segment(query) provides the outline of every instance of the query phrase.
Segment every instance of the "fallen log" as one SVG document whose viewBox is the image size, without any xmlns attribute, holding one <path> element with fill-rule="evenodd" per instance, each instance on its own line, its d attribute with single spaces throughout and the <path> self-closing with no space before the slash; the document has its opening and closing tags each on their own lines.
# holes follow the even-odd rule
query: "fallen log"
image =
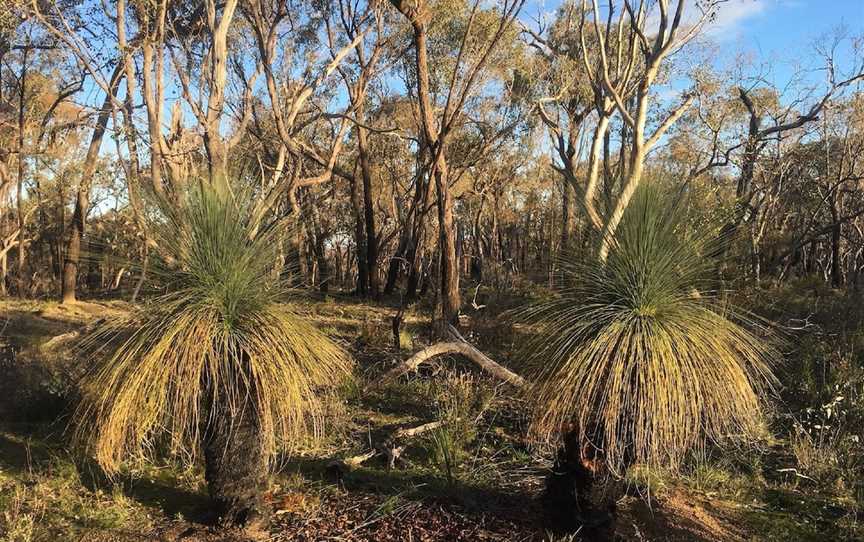
<svg viewBox="0 0 864 542">
<path fill-rule="evenodd" d="M 464 339 L 452 324 L 449 328 L 449 334 L 454 340 L 450 342 L 442 342 L 431 345 L 421 350 L 399 365 L 386 373 L 372 388 L 388 383 L 411 371 L 416 370 L 419 366 L 433 358 L 446 354 L 458 354 L 472 362 L 488 373 L 517 387 L 526 387 L 526 382 L 523 378 L 497 363 Z"/>
<path fill-rule="evenodd" d="M 419 351 L 408 359 L 386 373 L 376 382 L 366 388 L 373 389 L 416 369 L 424 363 L 435 357 L 446 354 L 458 354 L 469 360 L 488 373 L 519 388 L 525 387 L 527 383 L 523 378 L 497 363 L 464 339 L 457 329 L 450 324 L 448 332 L 452 341 L 433 344 Z M 378 455 L 387 457 L 389 468 L 394 468 L 397 461 L 406 461 L 400 456 L 406 445 L 399 445 L 400 440 L 417 436 L 445 425 L 446 421 L 440 420 L 414 427 L 398 429 L 373 450 L 359 455 L 333 461 L 328 466 L 340 478 L 345 469 L 356 467 Z"/>
<path fill-rule="evenodd" d="M 378 452 L 374 450 L 369 451 L 369 452 L 355 456 L 350 457 L 339 460 L 339 463 L 351 467 L 358 466 L 375 456 Z"/>
<path fill-rule="evenodd" d="M 82 337 L 86 336 L 99 326 L 106 322 L 106 318 L 99 318 L 85 325 L 82 329 L 70 331 L 53 337 L 44 343 L 40 345 L 40 349 L 44 351 L 49 351 L 58 347 L 66 343 L 72 342 Z"/>
</svg>

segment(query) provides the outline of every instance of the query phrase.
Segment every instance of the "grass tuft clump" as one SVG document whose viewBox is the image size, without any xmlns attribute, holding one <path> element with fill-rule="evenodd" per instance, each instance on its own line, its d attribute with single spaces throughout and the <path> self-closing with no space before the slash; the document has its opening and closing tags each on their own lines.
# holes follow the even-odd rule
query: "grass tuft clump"
<svg viewBox="0 0 864 542">
<path fill-rule="evenodd" d="M 251 411 L 267 458 L 293 438 L 321 432 L 326 394 L 348 378 L 353 364 L 346 352 L 294 311 L 289 290 L 280 277 L 279 248 L 285 229 L 279 224 L 259 228 L 254 207 L 240 199 L 204 188 L 191 191 L 180 204 L 161 202 L 151 228 L 158 257 L 152 273 L 156 294 L 128 317 L 106 323 L 86 338 L 85 345 L 99 360 L 84 380 L 77 438 L 92 450 L 99 464 L 109 472 L 116 470 L 124 457 L 165 439 L 174 453 L 189 459 L 198 456 L 203 437 L 217 417 L 233 419 Z"/>
<path fill-rule="evenodd" d="M 711 232 L 690 232 L 676 210 L 656 187 L 646 186 L 638 192 L 623 218 L 606 263 L 593 258 L 564 262 L 564 286 L 556 298 L 533 305 L 522 314 L 535 336 L 524 351 L 532 366 L 530 393 L 537 406 L 533 429 L 546 439 L 576 429 L 582 442 L 599 447 L 611 472 L 621 474 L 632 463 L 653 468 L 677 469 L 687 453 L 711 440 L 754 434 L 762 424 L 762 394 L 774 386 L 770 364 L 779 355 L 760 333 L 765 331 L 758 321 L 725 305 L 712 287 Z"/>
</svg>

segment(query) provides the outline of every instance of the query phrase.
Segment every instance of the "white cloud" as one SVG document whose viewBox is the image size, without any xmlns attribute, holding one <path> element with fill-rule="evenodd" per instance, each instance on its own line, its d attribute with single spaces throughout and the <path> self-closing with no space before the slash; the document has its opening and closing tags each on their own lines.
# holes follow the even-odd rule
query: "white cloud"
<svg viewBox="0 0 864 542">
<path fill-rule="evenodd" d="M 725 40 L 737 38 L 741 33 L 743 24 L 748 20 L 765 13 L 769 8 L 769 2 L 762 0 L 729 0 L 718 7 L 715 17 L 708 25 L 705 30 L 707 35 L 716 40 Z M 699 11 L 695 9 L 691 11 Z"/>
<path fill-rule="evenodd" d="M 712 20 L 707 23 L 701 35 L 715 41 L 726 41 L 740 37 L 745 22 L 751 19 L 766 13 L 777 0 L 727 0 L 719 3 L 715 10 Z M 697 6 L 697 0 L 687 0 L 684 9 L 682 27 L 692 25 L 701 19 L 703 11 Z M 650 30 L 657 28 L 659 21 L 659 10 L 656 6 L 649 15 L 646 21 L 646 29 Z M 673 1 L 670 5 L 670 10 L 674 10 L 677 6 L 677 2 Z"/>
<path fill-rule="evenodd" d="M 701 34 L 710 40 L 716 42 L 725 42 L 740 38 L 748 21 L 764 15 L 780 6 L 790 8 L 802 6 L 801 0 L 722 0 L 716 8 L 714 18 L 709 21 Z M 522 12 L 523 21 L 532 21 L 537 17 L 545 18 L 547 22 L 554 20 L 558 7 L 564 0 L 534 0 L 528 2 Z M 701 19 L 702 13 L 697 4 L 706 4 L 711 0 L 685 0 L 682 27 L 691 26 Z M 645 30 L 650 34 L 657 30 L 659 22 L 659 11 L 656 2 L 644 1 L 653 6 L 645 22 Z M 601 17 L 605 21 L 607 10 L 606 0 L 598 1 Z M 613 0 L 614 9 L 617 16 L 623 11 L 623 0 Z M 670 10 L 677 8 L 677 0 L 669 0 Z M 639 5 L 640 0 L 631 0 L 631 5 Z M 577 5 L 581 2 L 576 0 Z"/>
</svg>

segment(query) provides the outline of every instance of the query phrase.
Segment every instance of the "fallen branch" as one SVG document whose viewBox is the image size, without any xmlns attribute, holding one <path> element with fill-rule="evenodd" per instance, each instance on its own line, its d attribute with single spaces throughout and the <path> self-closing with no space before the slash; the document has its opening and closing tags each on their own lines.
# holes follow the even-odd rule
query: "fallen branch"
<svg viewBox="0 0 864 542">
<path fill-rule="evenodd" d="M 784 468 L 780 469 L 776 469 L 778 473 L 789 473 L 793 474 L 797 477 L 809 480 L 813 482 L 818 482 L 814 479 L 806 475 L 799 473 L 797 469 L 793 468 Z"/>
<path fill-rule="evenodd" d="M 445 354 L 458 354 L 473 362 L 486 372 L 517 387 L 526 387 L 526 380 L 494 361 L 464 339 L 457 329 L 450 324 L 448 331 L 453 341 L 437 343 L 421 350 L 399 365 L 386 373 L 378 381 L 367 388 L 374 388 L 390 382 L 411 371 L 433 358 Z M 411 438 L 438 428 L 446 424 L 443 419 L 414 427 L 398 429 L 373 450 L 359 455 L 332 461 L 328 466 L 340 479 L 345 470 L 358 466 L 379 454 L 387 457 L 389 468 L 394 468 L 397 461 L 406 461 L 400 457 L 405 448 L 404 444 L 400 445 L 400 440 Z M 394 335 L 397 328 L 394 324 Z"/>
<path fill-rule="evenodd" d="M 53 337 L 41 345 L 40 348 L 47 351 L 55 348 L 59 345 L 78 338 L 81 334 L 80 331 L 71 331 Z"/>
<path fill-rule="evenodd" d="M 446 421 L 440 420 L 434 422 L 430 422 L 416 427 L 399 429 L 393 434 L 393 438 L 413 437 L 445 425 Z"/>
<path fill-rule="evenodd" d="M 355 456 L 345 458 L 339 461 L 343 465 L 352 467 L 361 465 L 361 464 L 375 456 L 378 452 L 371 450 L 369 452 Z"/>
<path fill-rule="evenodd" d="M 457 329 L 451 325 L 449 329 L 449 334 L 455 341 L 437 343 L 429 346 L 416 353 L 407 360 L 389 371 L 375 384 L 371 387 L 376 387 L 390 382 L 411 371 L 416 370 L 419 366 L 433 358 L 446 354 L 458 354 L 472 362 L 488 373 L 517 387 L 526 387 L 526 382 L 523 378 L 497 363 L 464 339 Z"/>
<path fill-rule="evenodd" d="M 341 477 L 345 469 L 354 468 L 379 455 L 387 456 L 388 468 L 393 470 L 397 461 L 408 462 L 400 456 L 406 447 L 398 441 L 405 439 L 412 438 L 445 425 L 446 421 L 440 420 L 408 428 L 401 428 L 395 431 L 378 446 L 374 449 L 362 454 L 332 461 L 328 467 Z"/>
<path fill-rule="evenodd" d="M 82 329 L 70 331 L 53 337 L 38 347 L 44 351 L 49 351 L 69 342 L 76 340 L 83 336 L 86 336 L 99 326 L 106 322 L 106 318 L 99 318 L 84 326 Z"/>
</svg>

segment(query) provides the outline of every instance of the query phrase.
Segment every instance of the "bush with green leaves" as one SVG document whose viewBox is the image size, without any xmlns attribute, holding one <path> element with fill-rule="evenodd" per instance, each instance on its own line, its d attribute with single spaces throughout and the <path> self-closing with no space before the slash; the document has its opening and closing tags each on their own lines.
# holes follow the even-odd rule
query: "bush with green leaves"
<svg viewBox="0 0 864 542">
<path fill-rule="evenodd" d="M 437 411 L 437 420 L 441 425 L 430 431 L 427 439 L 427 448 L 434 463 L 445 475 L 449 487 L 454 487 L 457 481 L 457 474 L 468 455 L 468 450 L 477 439 L 478 426 L 483 416 L 489 409 L 494 398 L 494 390 L 490 389 L 482 380 L 467 374 L 447 372 L 440 384 L 434 387 L 429 399 Z"/>
</svg>

